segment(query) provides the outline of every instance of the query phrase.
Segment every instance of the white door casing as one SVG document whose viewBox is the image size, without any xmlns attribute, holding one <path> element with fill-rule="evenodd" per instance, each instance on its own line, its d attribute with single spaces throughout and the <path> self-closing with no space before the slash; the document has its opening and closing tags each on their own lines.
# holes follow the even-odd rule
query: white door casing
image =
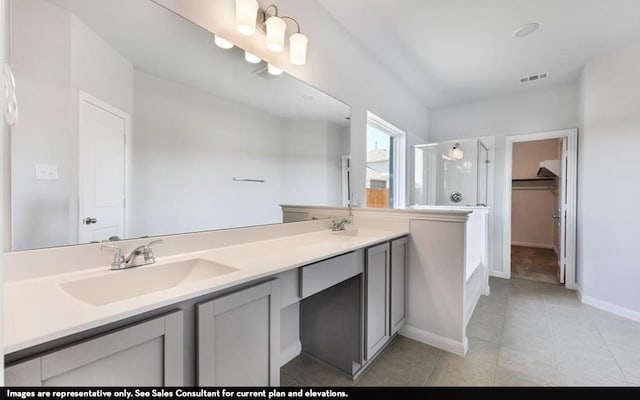
<svg viewBox="0 0 640 400">
<path fill-rule="evenodd" d="M 560 252 L 565 261 L 560 265 L 564 270 L 564 285 L 570 289 L 576 289 L 576 225 L 577 203 L 577 166 L 578 132 L 576 128 L 546 132 L 506 136 L 505 141 L 505 183 L 503 225 L 503 270 L 501 276 L 507 278 L 511 278 L 511 206 L 513 151 L 513 143 L 563 138 L 562 178 L 560 183 L 565 185 L 561 189 L 562 202 L 564 209 L 560 219 L 564 226 L 561 227 L 561 239 Z"/>
<path fill-rule="evenodd" d="M 562 137 L 560 161 L 561 167 L 561 173 L 559 177 L 558 192 L 557 225 L 559 241 L 558 257 L 559 269 L 559 277 L 560 283 L 565 283 L 566 261 L 566 239 L 567 217 L 567 192 L 568 186 L 567 182 L 568 152 L 567 150 L 568 138 Z"/>
<path fill-rule="evenodd" d="M 113 236 L 126 237 L 125 217 L 127 173 L 127 145 L 130 128 L 130 115 L 88 94 L 81 91 L 79 95 L 79 201 L 78 238 L 81 243 L 106 240 Z"/>
</svg>

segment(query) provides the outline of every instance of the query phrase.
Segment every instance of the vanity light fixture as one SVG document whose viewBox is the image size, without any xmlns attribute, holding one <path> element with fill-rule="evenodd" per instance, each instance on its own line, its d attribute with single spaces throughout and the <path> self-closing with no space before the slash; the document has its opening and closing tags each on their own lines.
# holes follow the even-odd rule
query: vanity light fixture
<svg viewBox="0 0 640 400">
<path fill-rule="evenodd" d="M 278 8 L 274 5 L 269 5 L 265 11 L 266 41 L 267 49 L 272 52 L 279 53 L 284 50 L 284 45 L 286 29 L 286 23 L 284 19 L 278 16 Z M 267 17 L 268 13 L 271 8 L 275 9 L 275 14 L 271 16 Z"/>
<path fill-rule="evenodd" d="M 284 71 L 280 68 L 268 63 L 267 68 L 269 74 L 274 75 L 281 75 L 283 72 Z"/>
<path fill-rule="evenodd" d="M 246 36 L 250 36 L 254 34 L 256 30 L 256 17 L 259 6 L 257 0 L 235 0 L 236 9 L 235 16 L 236 27 L 237 31 Z"/>
<path fill-rule="evenodd" d="M 284 51 L 284 42 L 286 30 L 286 24 L 285 20 L 289 20 L 296 24 L 297 31 L 289 37 L 290 62 L 295 65 L 304 65 L 306 62 L 306 53 L 308 41 L 307 37 L 300 32 L 300 23 L 295 19 L 288 16 L 278 16 L 278 7 L 274 5 L 270 5 L 264 10 L 266 30 L 267 50 L 278 53 Z M 274 14 L 268 17 L 270 10 L 273 10 Z"/>
<path fill-rule="evenodd" d="M 306 62 L 306 56 L 308 40 L 306 36 L 298 31 L 289 37 L 290 47 L 290 62 L 295 65 L 304 65 Z"/>
<path fill-rule="evenodd" d="M 255 64 L 259 63 L 263 60 L 261 58 L 245 50 L 245 60 L 250 63 Z"/>
<path fill-rule="evenodd" d="M 236 4 L 236 29 L 244 35 L 250 36 L 256 33 L 256 22 L 264 23 L 266 35 L 266 46 L 269 51 L 276 53 L 280 53 L 284 51 L 287 25 L 285 20 L 289 20 L 296 24 L 296 32 L 289 37 L 289 59 L 292 65 L 305 65 L 308 42 L 308 38 L 300 32 L 300 23 L 295 19 L 288 16 L 280 16 L 277 6 L 272 4 L 261 11 L 256 0 L 235 0 Z"/>
<path fill-rule="evenodd" d="M 234 47 L 233 43 L 217 35 L 214 35 L 214 41 L 217 46 L 223 49 L 230 49 Z"/>
</svg>

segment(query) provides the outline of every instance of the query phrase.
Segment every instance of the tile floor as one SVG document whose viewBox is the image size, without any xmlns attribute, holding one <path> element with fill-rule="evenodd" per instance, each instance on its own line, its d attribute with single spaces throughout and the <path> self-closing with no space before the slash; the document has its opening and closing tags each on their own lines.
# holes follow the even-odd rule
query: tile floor
<svg viewBox="0 0 640 400">
<path fill-rule="evenodd" d="M 542 282 L 555 283 L 559 284 L 558 273 L 559 268 L 558 263 L 558 257 L 553 249 L 536 248 L 520 246 L 511 246 L 511 252 L 512 268 L 511 266 L 512 277 L 516 278 L 532 280 Z"/>
<path fill-rule="evenodd" d="M 577 298 L 575 293 L 561 286 L 519 279 L 506 280 L 491 277 L 491 296 L 482 296 L 468 325 L 469 351 L 465 358 L 460 357 L 403 337 L 398 337 L 362 376 L 354 382 L 340 374 L 304 356 L 300 356 L 281 368 L 281 386 L 288 386 L 565 386 L 640 386 L 640 324 L 583 304 Z"/>
</svg>

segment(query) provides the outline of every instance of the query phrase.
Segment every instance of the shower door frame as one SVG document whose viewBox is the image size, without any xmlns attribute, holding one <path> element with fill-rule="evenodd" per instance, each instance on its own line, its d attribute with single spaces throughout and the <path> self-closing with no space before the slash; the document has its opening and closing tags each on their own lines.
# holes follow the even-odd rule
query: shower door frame
<svg viewBox="0 0 640 400">
<path fill-rule="evenodd" d="M 565 169 L 566 179 L 566 191 L 565 250 L 565 287 L 569 289 L 577 289 L 576 280 L 576 249 L 577 193 L 577 169 L 578 147 L 578 128 L 526 134 L 511 135 L 505 137 L 505 181 L 503 227 L 503 277 L 511 279 L 511 227 L 512 191 L 513 143 L 563 138 L 567 138 L 567 146 L 565 150 L 567 154 L 567 164 Z"/>
</svg>

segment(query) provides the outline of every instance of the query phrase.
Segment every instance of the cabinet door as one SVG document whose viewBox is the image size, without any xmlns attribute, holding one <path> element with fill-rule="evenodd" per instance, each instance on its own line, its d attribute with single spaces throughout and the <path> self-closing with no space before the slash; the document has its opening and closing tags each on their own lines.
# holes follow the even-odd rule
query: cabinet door
<svg viewBox="0 0 640 400">
<path fill-rule="evenodd" d="M 184 384 L 184 323 L 182 310 L 174 313 L 125 328 L 55 351 L 44 356 L 8 367 L 5 371 L 6 385 L 13 386 L 25 385 L 36 386 L 179 386 Z"/>
<path fill-rule="evenodd" d="M 390 306 L 391 312 L 390 323 L 391 335 L 395 334 L 405 323 L 407 314 L 406 301 L 407 266 L 408 242 L 406 237 L 391 241 L 391 261 L 390 265 L 391 273 L 390 283 L 391 287 L 390 300 Z"/>
<path fill-rule="evenodd" d="M 279 386 L 280 319 L 279 282 L 274 280 L 197 305 L 198 386 Z"/>
<path fill-rule="evenodd" d="M 389 323 L 389 261 L 390 253 L 389 248 L 389 243 L 384 243 L 367 249 L 365 277 L 365 292 L 366 296 L 365 311 L 366 326 L 365 341 L 365 351 L 366 359 L 369 360 L 383 347 L 390 338 Z"/>
</svg>

